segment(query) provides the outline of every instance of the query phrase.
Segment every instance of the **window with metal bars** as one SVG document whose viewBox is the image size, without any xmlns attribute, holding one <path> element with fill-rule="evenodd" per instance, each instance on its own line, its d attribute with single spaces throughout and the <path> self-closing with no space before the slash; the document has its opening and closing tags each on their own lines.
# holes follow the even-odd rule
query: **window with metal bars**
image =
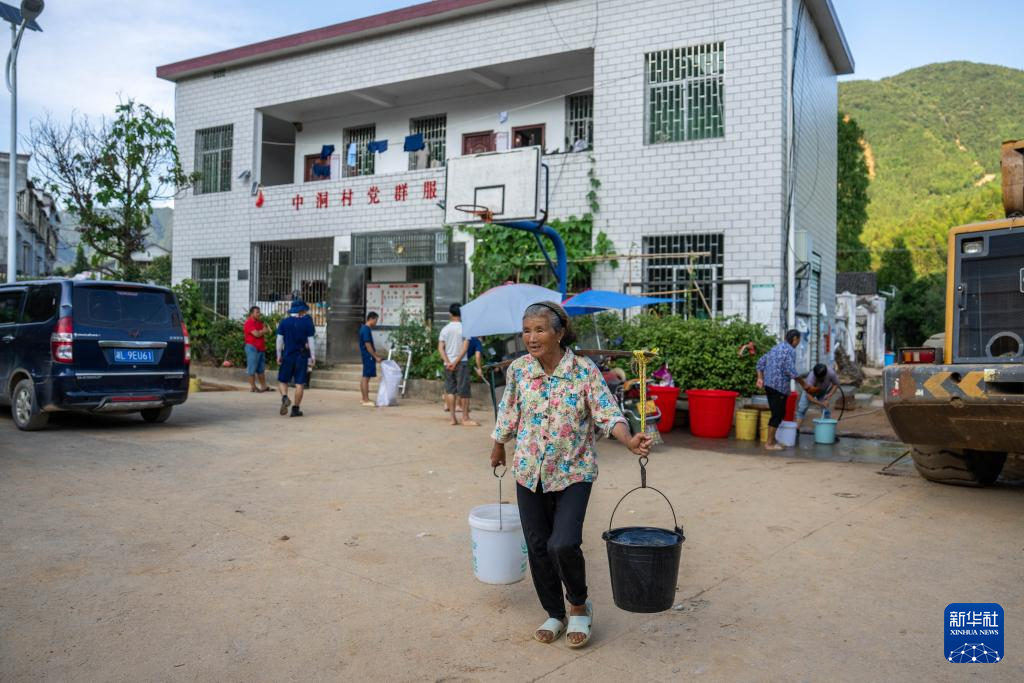
<svg viewBox="0 0 1024 683">
<path fill-rule="evenodd" d="M 230 277 L 229 258 L 216 258 L 192 259 L 192 278 L 199 287 L 204 305 L 222 316 L 227 316 L 229 311 L 229 285 Z"/>
<path fill-rule="evenodd" d="M 656 296 L 673 299 L 672 312 L 686 318 L 695 317 L 710 317 L 722 314 L 724 299 L 723 285 L 724 275 L 724 234 L 679 234 L 643 237 L 645 260 L 644 291 Z"/>
<path fill-rule="evenodd" d="M 647 53 L 645 57 L 645 71 L 647 82 L 646 118 L 647 124 L 646 138 L 648 144 L 724 137 L 724 94 L 725 50 L 724 43 L 719 42 Z"/>
<path fill-rule="evenodd" d="M 446 126 L 447 118 L 445 114 L 411 119 L 410 124 L 410 135 L 422 134 L 424 139 L 426 156 L 425 164 L 421 166 L 417 164 L 418 157 L 416 152 L 409 152 L 409 169 L 413 170 L 431 167 L 435 161 L 442 167 L 446 162 Z"/>
<path fill-rule="evenodd" d="M 344 131 L 344 143 L 345 163 L 343 176 L 348 177 L 368 175 L 374 175 L 375 159 L 375 154 L 368 151 L 367 145 L 374 140 L 376 133 L 375 125 L 371 125 L 354 128 L 349 128 Z M 353 142 L 356 146 L 356 162 L 354 166 L 348 166 L 348 149 Z"/>
<path fill-rule="evenodd" d="M 565 151 L 577 150 L 577 145 L 583 149 L 591 149 L 593 145 L 593 122 L 594 108 L 593 92 L 572 95 L 566 98 L 566 130 Z"/>
<path fill-rule="evenodd" d="M 201 177 L 194 187 L 195 194 L 203 194 L 217 192 L 230 191 L 231 187 L 233 132 L 233 125 L 196 130 L 195 157 L 195 170 L 200 172 Z"/>
<path fill-rule="evenodd" d="M 250 255 L 249 290 L 250 300 L 261 308 L 265 314 L 286 314 L 293 296 L 300 296 L 310 307 L 310 314 L 316 326 L 326 325 L 329 274 L 332 266 L 333 238 L 311 238 L 307 239 L 252 243 Z"/>
<path fill-rule="evenodd" d="M 395 265 L 415 265 L 444 264 L 449 262 L 449 240 L 445 232 L 400 231 L 402 232 L 359 234 L 352 236 L 352 261 L 354 265 L 374 266 Z"/>
</svg>

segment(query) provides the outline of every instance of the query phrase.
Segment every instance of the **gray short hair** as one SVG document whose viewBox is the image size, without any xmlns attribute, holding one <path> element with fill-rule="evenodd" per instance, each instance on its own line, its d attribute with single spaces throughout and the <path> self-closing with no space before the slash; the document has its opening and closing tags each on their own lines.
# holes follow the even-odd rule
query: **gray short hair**
<svg viewBox="0 0 1024 683">
<path fill-rule="evenodd" d="M 553 330 L 557 333 L 564 331 L 560 344 L 562 348 L 566 348 L 577 340 L 569 320 L 569 317 L 561 306 L 553 302 L 540 302 L 527 307 L 523 315 L 524 319 L 532 317 L 546 317 Z"/>
</svg>

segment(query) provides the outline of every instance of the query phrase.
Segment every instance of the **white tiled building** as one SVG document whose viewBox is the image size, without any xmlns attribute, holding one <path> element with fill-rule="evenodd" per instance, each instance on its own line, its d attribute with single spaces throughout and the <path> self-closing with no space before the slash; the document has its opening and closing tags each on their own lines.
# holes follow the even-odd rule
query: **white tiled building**
<svg viewBox="0 0 1024 683">
<path fill-rule="evenodd" d="M 469 290 L 464 259 L 472 254 L 472 234 L 457 233 L 451 245 L 442 229 L 445 158 L 523 143 L 542 145 L 551 176 L 550 217 L 586 213 L 589 170 L 602 182 L 596 228 L 608 234 L 618 252 L 649 256 L 598 268 L 592 286 L 634 292 L 690 289 L 696 279 L 715 314 L 741 314 L 778 329 L 786 323 L 788 206 L 793 207 L 797 323 L 817 331 L 820 302 L 834 302 L 837 74 L 852 73 L 852 58 L 829 0 L 622 0 L 441 0 L 159 67 L 158 76 L 176 82 L 176 126 L 182 162 L 206 173 L 199 189 L 175 202 L 174 280 L 195 276 L 221 311 L 239 316 L 250 303 L 283 301 L 295 289 L 318 304 L 317 323 L 334 320 L 332 345 L 354 348 L 352 323 L 381 295 L 376 283 L 421 282 L 427 310 L 442 318 L 448 302 Z M 416 158 L 402 150 L 406 135 L 423 132 L 429 155 Z M 793 64 L 793 173 L 788 174 L 789 70 Z M 702 252 L 691 272 L 686 258 L 650 258 L 651 254 Z M 695 314 L 697 297 L 680 294 L 680 313 Z M 388 151 L 371 155 L 365 144 L 385 140 Z M 346 164 L 350 143 L 358 143 L 356 165 Z M 325 144 L 336 148 L 327 163 L 317 160 Z M 825 352 L 813 334 L 810 354 Z M 575 145 L 592 147 L 590 152 L 565 153 Z"/>
</svg>

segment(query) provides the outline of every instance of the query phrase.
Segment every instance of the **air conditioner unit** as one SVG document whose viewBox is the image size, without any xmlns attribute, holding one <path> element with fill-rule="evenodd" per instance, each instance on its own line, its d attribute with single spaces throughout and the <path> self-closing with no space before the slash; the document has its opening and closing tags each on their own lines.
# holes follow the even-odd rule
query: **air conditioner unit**
<svg viewBox="0 0 1024 683">
<path fill-rule="evenodd" d="M 799 230 L 795 232 L 794 248 L 796 261 L 803 263 L 807 263 L 811 262 L 814 250 L 813 237 L 807 230 Z"/>
</svg>

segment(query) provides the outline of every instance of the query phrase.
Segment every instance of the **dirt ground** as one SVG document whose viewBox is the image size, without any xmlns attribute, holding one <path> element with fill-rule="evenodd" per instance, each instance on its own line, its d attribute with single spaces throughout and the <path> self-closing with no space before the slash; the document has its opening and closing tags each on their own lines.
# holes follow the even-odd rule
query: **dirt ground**
<svg viewBox="0 0 1024 683">
<path fill-rule="evenodd" d="M 528 580 L 508 586 L 485 586 L 472 576 L 467 515 L 472 507 L 497 499 L 496 482 L 487 466 L 488 428 L 448 427 L 438 406 L 412 402 L 390 409 L 362 409 L 354 393 L 310 392 L 304 419 L 280 418 L 272 395 L 229 392 L 196 394 L 164 425 L 147 425 L 137 418 L 62 417 L 44 433 L 19 433 L 7 417 L 0 418 L 0 681 L 462 681 L 655 680 L 764 681 L 963 680 L 1024 680 L 1024 634 L 1014 626 L 1008 630 L 1003 661 L 966 670 L 943 659 L 944 606 L 953 602 L 999 602 L 1015 625 L 1024 606 L 1024 489 L 1004 485 L 981 491 L 946 487 L 921 481 L 904 463 L 892 476 L 879 475 L 879 461 L 781 457 L 758 451 L 716 452 L 676 434 L 650 458 L 649 482 L 671 497 L 686 532 L 675 610 L 649 616 L 622 612 L 613 605 L 602 533 L 618 498 L 639 482 L 636 460 L 615 444 L 601 444 L 601 474 L 591 499 L 584 544 L 596 617 L 594 640 L 584 651 L 533 642 L 530 633 L 544 618 Z M 671 524 L 661 498 L 638 492 L 620 509 L 618 523 Z"/>
</svg>

